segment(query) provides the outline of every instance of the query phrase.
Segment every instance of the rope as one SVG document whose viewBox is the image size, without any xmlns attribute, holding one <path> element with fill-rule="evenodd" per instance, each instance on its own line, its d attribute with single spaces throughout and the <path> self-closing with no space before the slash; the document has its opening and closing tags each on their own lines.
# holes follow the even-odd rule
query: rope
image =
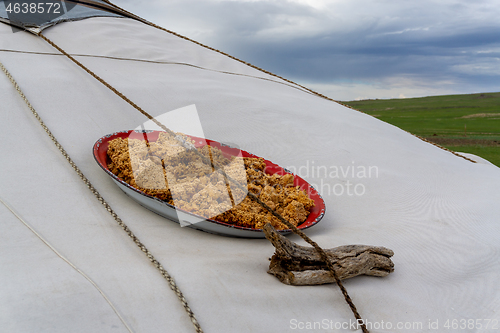
<svg viewBox="0 0 500 333">
<path fill-rule="evenodd" d="M 166 279 L 170 287 L 178 297 L 191 320 L 192 323 L 195 327 L 197 333 L 203 333 L 203 331 L 188 303 L 183 294 L 176 284 L 174 280 L 169 273 L 165 270 L 161 264 L 151 253 L 114 211 L 111 207 L 94 187 L 73 161 L 42 120 L 7 69 L 6 69 L 0 61 L 0 67 L 9 79 L 26 104 L 47 134 L 77 174 L 98 200 L 115 220 L 117 223 L 127 234 L 160 272 L 162 276 Z"/>
<path fill-rule="evenodd" d="M 162 30 L 175 36 L 191 42 L 198 45 L 213 51 L 221 54 L 246 65 L 250 67 L 294 85 L 299 87 L 312 94 L 325 99 L 339 104 L 343 106 L 362 113 L 368 114 L 364 112 L 356 109 L 340 101 L 331 98 L 324 95 L 304 86 L 259 67 L 255 65 L 251 64 L 217 49 L 211 47 L 196 41 L 172 31 L 157 25 L 142 18 L 141 18 L 134 14 L 112 3 L 108 0 L 102 0 L 129 15 L 134 16 L 135 19 L 158 29 Z M 406 132 L 420 139 L 425 142 L 429 143 L 439 148 L 449 152 L 458 157 L 460 157 L 473 163 L 477 162 L 442 146 L 410 132 L 403 130 Z"/>
<path fill-rule="evenodd" d="M 433 145 L 441 149 L 449 152 L 458 157 L 460 157 L 473 163 L 477 163 L 477 162 L 469 158 L 449 149 L 431 141 L 427 140 L 427 139 L 415 134 L 405 130 L 404 131 L 418 138 L 423 141 Z M 359 112 L 366 114 L 365 112 L 358 110 L 348 105 L 338 101 L 335 101 L 338 103 L 346 107 Z"/>
<path fill-rule="evenodd" d="M 0 202 L 21 222 L 34 234 L 48 247 L 59 257 L 69 265 L 81 275 L 98 290 L 98 291 L 110 306 L 130 333 L 133 333 L 133 331 L 125 321 L 111 301 L 106 295 L 92 279 L 61 254 L 46 240 L 37 232 L 23 219 L 3 200 L 0 197 Z"/>
<path fill-rule="evenodd" d="M 267 81 L 287 86 L 307 93 L 312 94 L 311 92 L 305 91 L 301 88 L 297 86 L 287 83 L 278 81 L 273 78 L 268 78 L 246 74 L 239 73 L 219 70 L 187 63 L 180 62 L 162 61 L 149 60 L 145 59 L 119 57 L 98 55 L 84 54 L 80 54 L 70 53 L 74 57 L 81 57 L 96 58 L 126 61 L 141 62 L 146 63 L 168 65 L 175 65 L 186 66 L 203 70 L 224 74 L 230 75 L 247 77 L 255 79 Z M 65 56 L 59 53 L 43 52 L 27 51 L 23 51 L 8 49 L 0 49 L 0 52 L 6 52 L 28 54 L 34 54 L 56 56 Z"/>
<path fill-rule="evenodd" d="M 261 200 L 257 196 L 248 190 L 248 196 L 267 210 L 274 216 L 278 218 L 281 222 L 315 248 L 326 265 L 341 291 L 350 308 L 361 327 L 364 333 L 369 333 L 361 317 L 347 291 L 338 276 L 333 265 L 323 249 L 317 243 L 313 241 L 304 233 Z M 152 116 L 137 105 L 128 98 L 74 58 L 41 33 L 37 32 L 39 36 L 67 57 L 73 62 L 120 97 L 145 116 L 169 134 L 178 137 L 174 132 L 162 124 Z M 186 149 L 189 149 L 196 153 L 196 155 L 202 159 L 205 164 L 212 166 L 227 179 L 240 189 L 246 192 L 247 188 L 231 177 L 219 166 L 211 162 L 211 160 L 200 153 L 191 145 L 186 142 L 181 142 Z"/>
<path fill-rule="evenodd" d="M 477 162 L 469 158 L 458 153 L 440 145 L 417 135 L 412 133 L 408 132 L 409 133 L 420 139 L 425 142 L 426 142 L 435 146 L 451 153 L 457 156 L 469 161 L 473 163 L 477 163 Z"/>
</svg>

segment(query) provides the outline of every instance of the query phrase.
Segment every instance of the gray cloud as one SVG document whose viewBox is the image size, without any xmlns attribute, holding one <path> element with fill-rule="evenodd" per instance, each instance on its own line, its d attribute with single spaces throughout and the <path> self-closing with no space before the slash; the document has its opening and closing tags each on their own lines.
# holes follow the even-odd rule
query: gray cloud
<svg viewBox="0 0 500 333">
<path fill-rule="evenodd" d="M 118 4 L 163 26 L 293 80 L 319 85 L 335 85 L 356 84 L 356 89 L 360 89 L 361 85 L 379 85 L 388 84 L 387 91 L 391 91 L 395 84 L 403 90 L 402 81 L 409 85 L 406 90 L 411 97 L 411 89 L 426 87 L 423 94 L 438 94 L 449 91 L 458 93 L 500 90 L 500 7 L 492 0 L 467 1 L 463 0 L 450 0 L 409 2 L 389 0 L 375 2 L 366 0 L 307 1 L 241 1 L 189 0 L 164 2 L 159 0 L 146 1 L 115 0 Z M 348 99 L 341 96 L 332 96 L 339 99 Z M 392 96 L 368 96 L 383 98 Z"/>
</svg>

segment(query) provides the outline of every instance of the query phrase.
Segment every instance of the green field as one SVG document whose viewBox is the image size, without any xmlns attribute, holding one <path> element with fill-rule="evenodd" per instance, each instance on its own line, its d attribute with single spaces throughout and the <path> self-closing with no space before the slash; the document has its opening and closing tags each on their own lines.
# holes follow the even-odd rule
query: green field
<svg viewBox="0 0 500 333">
<path fill-rule="evenodd" d="M 500 167 L 500 93 L 484 93 L 480 94 L 436 96 L 429 97 L 382 100 L 383 99 L 342 102 L 356 109 L 374 116 L 382 120 L 455 151 L 471 153 L 482 157 Z"/>
</svg>

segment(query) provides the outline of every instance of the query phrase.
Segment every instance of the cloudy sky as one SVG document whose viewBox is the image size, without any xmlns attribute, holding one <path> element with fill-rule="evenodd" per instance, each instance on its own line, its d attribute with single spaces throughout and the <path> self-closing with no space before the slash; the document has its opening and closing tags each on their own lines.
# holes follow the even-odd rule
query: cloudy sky
<svg viewBox="0 0 500 333">
<path fill-rule="evenodd" d="M 275 0 L 111 0 L 116 4 L 157 24 L 225 52 L 339 100 L 416 97 L 434 95 L 500 91 L 500 2 L 494 0 Z"/>
</svg>

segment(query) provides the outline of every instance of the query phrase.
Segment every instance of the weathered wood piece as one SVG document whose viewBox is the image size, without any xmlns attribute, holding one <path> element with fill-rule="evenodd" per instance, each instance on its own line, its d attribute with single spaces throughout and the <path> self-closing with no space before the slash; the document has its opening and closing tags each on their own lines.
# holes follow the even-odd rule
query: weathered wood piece
<svg viewBox="0 0 500 333">
<path fill-rule="evenodd" d="M 268 272 L 278 278 L 281 282 L 291 285 L 315 285 L 331 283 L 335 283 L 335 280 L 330 272 L 314 248 L 302 246 L 292 242 L 280 234 L 268 223 L 263 228 L 267 239 L 274 245 L 276 251 L 272 258 Z M 326 249 L 325 252 L 331 260 L 338 276 L 340 280 L 354 277 L 360 275 L 367 275 L 383 277 L 394 271 L 394 264 L 390 258 L 394 254 L 392 250 L 382 247 L 378 247 L 362 245 L 347 245 L 330 249 Z"/>
</svg>

